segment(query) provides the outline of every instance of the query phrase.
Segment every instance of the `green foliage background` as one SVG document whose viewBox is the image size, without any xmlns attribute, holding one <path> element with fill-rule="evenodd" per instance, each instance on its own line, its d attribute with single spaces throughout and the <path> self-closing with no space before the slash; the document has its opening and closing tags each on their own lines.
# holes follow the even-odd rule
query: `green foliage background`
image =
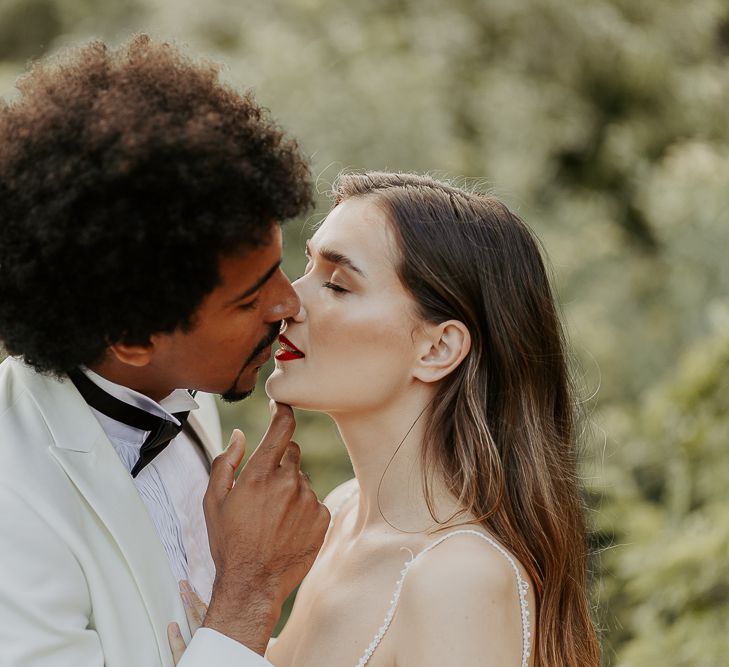
<svg viewBox="0 0 729 667">
<path fill-rule="evenodd" d="M 417 170 L 474 181 L 506 200 L 538 231 L 549 254 L 570 334 L 585 414 L 584 473 L 594 529 L 594 599 L 607 665 L 696 667 L 724 665 L 729 648 L 729 230 L 729 4 L 719 0 L 467 0 L 372 0 L 362 3 L 327 0 L 238 0 L 0 0 L 0 93 L 12 97 L 13 82 L 29 59 L 94 36 L 116 43 L 136 30 L 179 42 L 193 52 L 225 63 L 224 78 L 235 86 L 250 87 L 311 154 L 322 202 L 314 217 L 287 226 L 286 266 L 293 277 L 302 269 L 303 240 L 328 207 L 325 192 L 340 168 Z M 298 434 L 315 487 L 322 494 L 352 474 L 334 428 L 324 417 L 300 413 Z M 254 444 L 267 424 L 263 390 L 242 407 L 223 407 L 225 429 L 242 426 Z"/>
</svg>

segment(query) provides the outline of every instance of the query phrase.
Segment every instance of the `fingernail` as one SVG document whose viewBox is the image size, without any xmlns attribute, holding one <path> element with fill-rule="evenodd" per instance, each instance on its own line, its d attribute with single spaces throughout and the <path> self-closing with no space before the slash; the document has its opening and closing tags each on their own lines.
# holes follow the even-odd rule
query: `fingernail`
<svg viewBox="0 0 729 667">
<path fill-rule="evenodd" d="M 181 631 L 179 626 L 177 623 L 173 623 L 172 626 L 173 633 L 175 637 L 181 637 Z"/>
</svg>

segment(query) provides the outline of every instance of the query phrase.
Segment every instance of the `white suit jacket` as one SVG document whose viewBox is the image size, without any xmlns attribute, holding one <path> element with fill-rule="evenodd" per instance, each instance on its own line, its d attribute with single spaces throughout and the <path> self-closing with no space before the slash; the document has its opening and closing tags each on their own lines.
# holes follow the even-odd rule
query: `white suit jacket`
<svg viewBox="0 0 729 667">
<path fill-rule="evenodd" d="M 0 364 L 0 667 L 172 667 L 166 632 L 168 622 L 177 621 L 188 641 L 189 631 L 175 580 L 154 527 L 130 477 L 99 424 L 71 382 L 40 375 L 20 361 L 10 357 Z M 179 667 L 256 667 L 270 664 L 235 641 L 209 629 L 197 631 Z M 221 451 L 220 425 L 212 396 L 197 394 L 199 409 L 190 414 L 189 421 L 211 458 Z"/>
</svg>

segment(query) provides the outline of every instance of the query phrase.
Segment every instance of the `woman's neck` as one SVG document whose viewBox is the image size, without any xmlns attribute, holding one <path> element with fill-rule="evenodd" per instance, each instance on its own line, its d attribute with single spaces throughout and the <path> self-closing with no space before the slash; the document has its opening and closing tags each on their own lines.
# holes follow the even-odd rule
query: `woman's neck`
<svg viewBox="0 0 729 667">
<path fill-rule="evenodd" d="M 359 486 L 359 505 L 354 531 L 357 535 L 374 527 L 407 532 L 425 532 L 436 527 L 436 522 L 431 515 L 427 504 L 423 475 L 422 451 L 428 409 L 433 397 L 432 391 L 413 392 L 376 410 L 365 413 L 332 414 L 348 451 Z M 437 476 L 431 475 L 429 479 L 434 509 L 439 520 L 448 519 L 458 508 L 454 499 Z"/>
</svg>

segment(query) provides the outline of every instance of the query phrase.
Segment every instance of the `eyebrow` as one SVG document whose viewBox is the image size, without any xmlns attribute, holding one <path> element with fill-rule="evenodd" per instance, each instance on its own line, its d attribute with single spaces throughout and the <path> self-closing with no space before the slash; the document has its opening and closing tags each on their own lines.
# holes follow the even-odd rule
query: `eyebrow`
<svg viewBox="0 0 729 667">
<path fill-rule="evenodd" d="M 331 263 L 348 268 L 366 278 L 365 272 L 355 265 L 351 259 L 345 255 L 333 249 L 325 247 L 321 247 L 316 251 L 323 259 Z M 311 249 L 310 242 L 306 240 L 306 252 L 307 256 L 311 257 Z"/>
<path fill-rule="evenodd" d="M 269 269 L 262 277 L 257 280 L 255 284 L 228 302 L 227 305 L 231 305 L 249 296 L 258 290 L 274 275 L 281 265 L 282 260 L 279 260 L 276 264 Z"/>
</svg>

